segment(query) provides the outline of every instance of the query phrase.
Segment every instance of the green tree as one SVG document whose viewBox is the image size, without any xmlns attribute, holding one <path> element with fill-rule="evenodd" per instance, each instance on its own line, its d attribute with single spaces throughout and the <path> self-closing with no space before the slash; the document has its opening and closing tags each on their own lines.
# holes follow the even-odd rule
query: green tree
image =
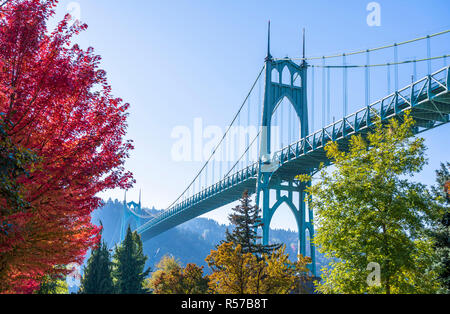
<svg viewBox="0 0 450 314">
<path fill-rule="evenodd" d="M 450 294 L 450 209 L 450 162 L 446 164 L 441 164 L 441 169 L 436 171 L 437 177 L 437 187 L 433 187 L 433 191 L 438 201 L 442 206 L 443 212 L 435 228 L 432 233 L 435 243 L 434 247 L 436 256 L 436 260 L 433 264 L 431 269 L 436 271 L 438 274 L 438 280 L 441 286 L 439 292 L 445 294 Z"/>
<path fill-rule="evenodd" d="M 144 271 L 147 258 L 143 252 L 143 244 L 139 234 L 136 232 L 132 232 L 130 227 L 128 227 L 126 236 L 123 242 L 118 246 L 116 248 L 113 259 L 113 278 L 115 282 L 116 292 L 120 294 L 141 294 L 148 293 L 148 289 L 144 288 L 144 281 L 150 272 L 150 268 Z"/>
<path fill-rule="evenodd" d="M 312 204 L 316 212 L 316 222 L 317 232 L 314 241 L 321 252 L 334 259 L 330 264 L 331 268 L 323 270 L 323 280 L 317 289 L 324 293 L 432 293 L 436 291 L 435 273 L 426 271 L 432 260 L 432 242 L 426 231 L 436 217 L 437 207 L 430 193 L 424 185 L 410 181 L 408 177 L 420 171 L 425 163 L 423 139 L 411 137 L 414 121 L 408 112 L 401 123 L 393 119 L 384 127 L 380 121 L 375 121 L 375 129 L 365 137 L 359 135 L 351 137 L 347 151 L 342 151 L 336 142 L 327 144 L 325 148 L 327 155 L 334 163 L 334 169 L 328 172 L 323 170 L 317 183 L 308 190 L 313 199 Z M 378 263 L 381 269 L 379 286 L 377 281 L 367 281 L 372 270 L 368 270 L 369 263 Z M 299 176 L 303 180 L 310 180 L 309 176 Z"/>
<path fill-rule="evenodd" d="M 63 276 L 50 275 L 46 275 L 41 282 L 40 287 L 40 289 L 35 293 L 38 294 L 42 294 L 46 295 L 53 294 L 68 294 L 69 292 L 67 282 L 65 281 Z"/>
<path fill-rule="evenodd" d="M 213 272 L 209 277 L 210 281 L 209 283 L 211 292 L 221 294 L 286 294 L 292 292 L 297 285 L 298 281 L 298 273 L 308 273 L 306 265 L 312 261 L 307 257 L 300 257 L 298 261 L 294 263 L 289 260 L 289 256 L 285 252 L 285 247 L 283 246 L 273 251 L 270 255 L 265 253 L 258 257 L 251 253 L 245 253 L 242 249 L 241 245 L 235 245 L 230 242 L 224 242 L 206 258 L 207 263 L 211 268 Z"/>
<path fill-rule="evenodd" d="M 244 192 L 240 200 L 240 204 L 233 208 L 232 207 L 232 212 L 229 216 L 230 223 L 234 226 L 231 233 L 227 228 L 226 233 L 226 238 L 224 242 L 231 243 L 235 245 L 240 245 L 243 253 L 250 253 L 259 256 L 265 253 L 269 254 L 281 247 L 279 244 L 265 245 L 261 244 L 260 241 L 261 237 L 257 235 L 257 228 L 262 226 L 261 218 L 259 216 L 259 210 L 256 205 L 252 205 L 252 201 L 247 191 Z"/>
<path fill-rule="evenodd" d="M 110 253 L 108 249 L 107 244 L 103 241 L 98 247 L 94 248 L 91 255 L 88 260 L 87 265 L 84 269 L 84 274 L 81 282 L 80 293 L 85 294 L 111 294 L 115 293 L 112 275 L 112 265 Z"/>
<path fill-rule="evenodd" d="M 208 291 L 208 278 L 203 275 L 203 267 L 200 267 L 194 264 L 188 264 L 184 269 L 174 257 L 164 256 L 157 265 L 157 269 L 147 281 L 146 286 L 156 294 L 206 294 Z"/>
</svg>

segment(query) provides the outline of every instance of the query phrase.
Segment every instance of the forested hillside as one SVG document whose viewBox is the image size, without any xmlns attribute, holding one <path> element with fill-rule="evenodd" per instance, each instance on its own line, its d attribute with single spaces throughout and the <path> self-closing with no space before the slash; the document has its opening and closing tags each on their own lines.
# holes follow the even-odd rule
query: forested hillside
<svg viewBox="0 0 450 314">
<path fill-rule="evenodd" d="M 146 264 L 153 268 L 156 263 L 165 255 L 172 255 L 184 265 L 188 263 L 194 263 L 201 266 L 205 266 L 205 270 L 208 271 L 206 263 L 204 259 L 217 244 L 225 238 L 225 231 L 228 226 L 220 224 L 213 220 L 204 218 L 196 218 L 166 232 L 144 243 L 144 250 L 149 259 Z M 119 241 L 121 220 L 123 208 L 123 202 L 109 199 L 102 208 L 94 212 L 93 217 L 93 222 L 98 225 L 102 222 L 104 228 L 103 233 L 103 238 L 111 249 Z M 270 233 L 270 241 L 274 243 L 282 243 L 286 244 L 286 250 L 292 259 L 296 259 L 297 249 L 297 233 L 292 231 L 276 229 L 272 229 Z M 320 253 L 316 252 L 317 258 L 318 270 L 327 262 Z M 157 214 L 159 210 L 144 208 L 146 212 L 153 215 Z"/>
</svg>

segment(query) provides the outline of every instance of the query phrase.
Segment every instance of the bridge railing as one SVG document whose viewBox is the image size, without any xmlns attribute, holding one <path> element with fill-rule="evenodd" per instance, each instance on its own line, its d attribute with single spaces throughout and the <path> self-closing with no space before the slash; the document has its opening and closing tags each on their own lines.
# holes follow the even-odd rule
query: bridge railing
<svg viewBox="0 0 450 314">
<path fill-rule="evenodd" d="M 349 137 L 354 134 L 359 133 L 372 127 L 375 120 L 380 119 L 384 122 L 393 117 L 400 115 L 407 109 L 412 109 L 417 105 L 432 98 L 436 94 L 442 92 L 448 92 L 450 67 L 445 67 L 421 79 L 343 118 L 274 153 L 272 157 L 272 163 L 280 165 L 322 148 L 330 141 L 338 141 Z M 138 232 L 151 227 L 165 220 L 175 216 L 195 205 L 236 185 L 243 182 L 248 179 L 256 177 L 259 169 L 258 163 L 253 163 L 245 168 L 227 176 L 216 183 L 202 190 L 198 193 L 176 204 L 148 222 L 138 228 Z"/>
<path fill-rule="evenodd" d="M 250 178 L 256 177 L 258 170 L 258 163 L 253 163 L 245 168 L 234 173 L 224 178 L 218 182 L 204 189 L 191 197 L 176 204 L 172 207 L 164 211 L 160 214 L 148 222 L 140 228 L 138 228 L 138 232 L 144 228 L 148 228 L 176 215 L 180 213 L 184 210 L 196 204 L 222 192 L 227 189 L 244 181 Z"/>
<path fill-rule="evenodd" d="M 448 91 L 450 76 L 450 67 L 447 66 L 373 103 L 368 106 L 348 115 L 342 119 L 327 126 L 300 140 L 285 147 L 273 154 L 272 163 L 280 165 L 284 163 L 297 158 L 310 152 L 324 147 L 329 141 L 337 141 L 348 137 L 372 126 L 375 120 L 379 119 L 383 122 L 402 113 L 406 110 L 411 109 L 421 102 L 432 98 L 434 94 L 444 91 Z"/>
</svg>

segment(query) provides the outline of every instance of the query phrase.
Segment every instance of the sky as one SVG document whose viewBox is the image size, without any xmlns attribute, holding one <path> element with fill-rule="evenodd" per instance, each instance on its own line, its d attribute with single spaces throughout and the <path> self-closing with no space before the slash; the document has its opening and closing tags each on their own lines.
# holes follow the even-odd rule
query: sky
<svg viewBox="0 0 450 314">
<path fill-rule="evenodd" d="M 114 94 L 130 104 L 127 139 L 133 139 L 135 147 L 125 165 L 128 170 L 132 171 L 137 182 L 132 190 L 128 191 L 127 200 L 137 200 L 142 189 L 142 202 L 145 207 L 165 208 L 179 195 L 201 167 L 201 162 L 173 160 L 172 150 L 175 140 L 171 136 L 175 127 L 183 126 L 192 129 L 196 118 L 202 118 L 203 124 L 226 128 L 244 99 L 263 64 L 267 48 L 267 22 L 271 20 L 271 52 L 274 57 L 300 57 L 302 44 L 301 40 L 302 28 L 306 30 L 306 56 L 319 56 L 382 46 L 450 29 L 450 6 L 447 0 L 418 1 L 414 0 L 379 0 L 380 26 L 370 26 L 367 21 L 369 1 L 361 0 L 308 1 L 258 0 L 131 0 L 127 1 L 107 0 L 83 0 L 75 1 L 61 0 L 49 27 L 53 27 L 65 13 L 70 12 L 90 27 L 74 39 L 82 47 L 94 47 L 96 53 L 102 56 L 101 67 L 106 70 Z M 448 160 L 450 123 L 422 134 L 427 146 L 428 165 L 413 180 L 433 185 L 436 170 L 441 162 Z M 349 80 L 349 109 L 360 109 L 364 91 L 358 84 L 362 81 L 356 77 Z M 281 208 L 274 216 L 271 227 L 297 230 L 288 208 Z M 424 42 L 399 49 L 399 60 L 426 57 Z M 382 71 L 372 73 L 373 91 L 371 101 L 386 94 L 386 78 Z M 445 35 L 431 43 L 431 56 L 449 53 L 450 35 Z M 231 205 L 210 212 L 205 216 L 226 224 Z M 114 190 L 99 194 L 103 198 L 123 199 L 124 191 Z M 399 73 L 401 87 L 410 81 L 410 75 L 402 69 Z M 371 62 L 389 59 L 392 63 L 392 55 L 371 55 Z M 336 87 L 336 116 L 342 99 Z M 443 60 L 432 62 L 433 71 L 443 66 Z M 320 78 L 317 72 L 316 95 L 320 96 Z M 314 119 L 316 126 L 320 124 L 320 107 Z M 339 81 L 341 73 L 334 73 L 331 81 Z M 351 61 L 362 64 L 365 58 Z"/>
</svg>

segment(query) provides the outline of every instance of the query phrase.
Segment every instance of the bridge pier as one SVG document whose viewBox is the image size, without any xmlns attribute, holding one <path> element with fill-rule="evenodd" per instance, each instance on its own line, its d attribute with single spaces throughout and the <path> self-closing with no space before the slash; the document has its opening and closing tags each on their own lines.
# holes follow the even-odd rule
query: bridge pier
<svg viewBox="0 0 450 314">
<path fill-rule="evenodd" d="M 121 222 L 119 243 L 122 243 L 124 241 L 128 227 L 131 226 L 133 230 L 137 229 L 142 223 L 141 217 L 142 213 L 141 200 L 141 192 L 139 192 L 139 203 L 131 202 L 127 202 L 126 197 L 126 192 L 125 192 Z"/>
<path fill-rule="evenodd" d="M 274 214 L 282 204 L 286 204 L 294 215 L 297 224 L 298 236 L 298 248 L 297 255 L 307 256 L 307 239 L 309 236 L 309 253 L 312 263 L 309 268 L 313 275 L 316 276 L 315 251 L 315 247 L 313 241 L 314 234 L 313 219 L 313 211 L 308 204 L 310 200 L 307 197 L 306 190 L 310 183 L 305 183 L 294 180 L 280 182 L 268 184 L 268 176 L 263 175 L 261 185 L 257 192 L 262 194 L 262 241 L 264 245 L 269 245 L 270 229 L 270 224 Z M 275 202 L 273 206 L 270 206 L 271 191 L 275 191 Z M 295 205 L 294 192 L 298 192 L 298 206 Z M 259 197 L 257 194 L 257 204 L 259 201 Z"/>
<path fill-rule="evenodd" d="M 269 235 L 270 225 L 273 215 L 280 205 L 286 203 L 293 213 L 297 223 L 298 231 L 298 252 L 306 257 L 306 236 L 308 232 L 310 239 L 310 255 L 312 262 L 310 269 L 314 276 L 316 275 L 315 256 L 315 249 L 311 240 L 314 236 L 314 230 L 312 221 L 313 213 L 307 203 L 305 190 L 310 183 L 305 184 L 294 179 L 292 173 L 286 175 L 278 173 L 281 161 L 271 154 L 271 129 L 273 116 L 284 97 L 288 99 L 295 112 L 300 124 L 299 131 L 299 138 L 304 138 L 309 134 L 307 92 L 307 71 L 308 65 L 305 60 L 299 65 L 288 59 L 274 60 L 270 53 L 270 23 L 269 25 L 267 55 L 265 59 L 265 86 L 262 113 L 259 160 L 259 170 L 256 191 L 256 203 L 259 207 L 260 196 L 262 192 L 262 222 L 263 244 L 267 245 L 269 241 Z M 296 175 L 313 171 L 309 165 L 299 165 Z M 270 207 L 270 197 L 271 189 L 275 191 L 276 197 L 274 205 Z M 295 191 L 299 193 L 298 208 L 294 203 L 293 196 Z M 283 81 L 282 76 L 284 70 L 290 76 L 290 80 Z M 305 41 L 303 37 L 303 54 L 305 54 Z M 300 84 L 293 84 L 297 79 Z M 282 196 L 282 192 L 288 194 Z M 308 219 L 305 218 L 308 212 Z"/>
</svg>

